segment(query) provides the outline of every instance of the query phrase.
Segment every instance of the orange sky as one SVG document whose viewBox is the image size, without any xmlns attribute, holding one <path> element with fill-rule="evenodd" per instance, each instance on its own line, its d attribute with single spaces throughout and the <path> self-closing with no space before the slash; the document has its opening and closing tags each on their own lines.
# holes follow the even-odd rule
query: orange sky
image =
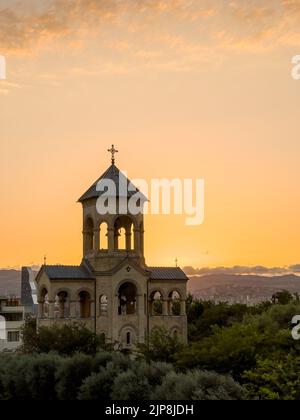
<svg viewBox="0 0 300 420">
<path fill-rule="evenodd" d="M 114 0 L 54 0 L 17 2 L 13 0 L 0 0 L 0 53 L 7 59 L 7 81 L 0 81 L 0 191 L 1 197 L 0 240 L 0 267 L 40 264 L 47 253 L 48 263 L 79 263 L 81 258 L 81 207 L 75 201 L 109 165 L 108 146 L 115 142 L 120 152 L 116 164 L 132 178 L 205 178 L 205 223 L 198 227 L 186 227 L 182 216 L 146 216 L 146 257 L 149 264 L 172 265 L 177 255 L 182 266 L 253 265 L 282 266 L 300 262 L 300 200 L 299 129 L 300 83 L 291 79 L 291 57 L 300 53 L 300 0 L 247 1 L 125 0 L 121 3 Z"/>
</svg>

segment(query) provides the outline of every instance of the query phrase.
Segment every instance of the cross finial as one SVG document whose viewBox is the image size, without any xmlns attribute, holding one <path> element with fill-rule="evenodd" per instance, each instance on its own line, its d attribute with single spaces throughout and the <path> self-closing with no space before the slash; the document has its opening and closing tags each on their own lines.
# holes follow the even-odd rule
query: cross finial
<svg viewBox="0 0 300 420">
<path fill-rule="evenodd" d="M 118 150 L 114 148 L 116 147 L 113 145 L 112 145 L 111 149 L 108 149 L 108 152 L 110 152 L 112 156 L 111 161 L 113 166 L 115 163 L 115 154 L 118 153 Z"/>
<path fill-rule="evenodd" d="M 175 263 L 176 268 L 178 268 L 178 259 L 176 256 Z"/>
<path fill-rule="evenodd" d="M 47 263 L 47 257 L 45 254 L 44 259 L 44 264 L 46 267 Z"/>
</svg>

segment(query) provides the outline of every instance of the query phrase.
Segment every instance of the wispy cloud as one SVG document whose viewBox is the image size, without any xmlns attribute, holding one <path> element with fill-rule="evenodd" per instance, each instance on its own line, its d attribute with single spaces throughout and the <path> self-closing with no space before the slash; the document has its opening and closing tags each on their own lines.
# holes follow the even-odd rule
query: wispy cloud
<svg viewBox="0 0 300 420">
<path fill-rule="evenodd" d="M 28 0 L 21 4 L 16 0 L 0 0 L 0 53 L 11 57 L 34 56 L 44 52 L 49 53 L 63 50 L 65 56 L 72 57 L 67 64 L 68 69 L 56 67 L 53 77 L 49 77 L 47 69 L 43 82 L 55 86 L 66 77 L 110 75 L 120 75 L 145 71 L 186 72 L 197 69 L 206 64 L 217 67 L 231 54 L 247 54 L 264 52 L 287 46 L 298 46 L 300 42 L 299 18 L 300 14 L 300 0 L 240 0 L 236 1 L 214 0 L 43 0 L 39 2 Z M 12 88 L 1 83 L 0 95 L 6 95 Z M 20 77 L 16 76 L 15 80 L 24 83 L 25 77 L 23 72 Z M 80 56 L 81 62 L 72 59 L 77 55 Z M 39 77 L 41 83 L 43 77 L 40 72 Z"/>
<path fill-rule="evenodd" d="M 199 45 L 211 42 L 217 47 L 245 48 L 255 45 L 261 48 L 266 42 L 272 41 L 272 48 L 284 44 L 293 44 L 298 39 L 300 6 L 299 0 L 230 1 L 220 0 L 203 1 L 195 0 L 86 0 L 44 0 L 39 8 L 30 1 L 21 9 L 9 5 L 0 9 L 0 50 L 9 53 L 32 53 L 41 47 L 48 47 L 58 42 L 66 42 L 75 48 L 84 36 L 100 36 L 108 27 L 124 31 L 133 32 L 149 30 L 157 37 L 158 22 L 161 22 L 161 32 L 167 32 L 170 36 L 170 49 L 173 45 L 174 32 Z M 190 25 L 173 27 L 179 21 Z M 157 31 L 151 31 L 154 23 Z"/>
</svg>

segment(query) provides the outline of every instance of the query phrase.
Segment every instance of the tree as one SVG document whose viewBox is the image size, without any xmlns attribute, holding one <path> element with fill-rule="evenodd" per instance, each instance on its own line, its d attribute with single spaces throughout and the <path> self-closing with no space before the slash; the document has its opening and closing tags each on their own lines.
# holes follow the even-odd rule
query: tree
<svg viewBox="0 0 300 420">
<path fill-rule="evenodd" d="M 140 375 L 132 370 L 120 373 L 115 379 L 112 389 L 111 398 L 113 400 L 136 400 L 140 401 L 149 399 L 150 391 L 150 386 L 148 381 L 146 377 Z"/>
<path fill-rule="evenodd" d="M 244 399 L 246 394 L 242 387 L 231 378 L 227 376 L 222 376 L 212 372 L 205 372 L 197 370 L 184 373 L 170 372 L 164 379 L 161 386 L 157 387 L 154 391 L 151 398 L 154 400 L 216 400 L 240 400 Z"/>
<path fill-rule="evenodd" d="M 288 291 L 287 290 L 283 290 L 283 291 L 278 292 L 272 296 L 272 302 L 275 304 L 286 305 L 290 303 L 294 298 L 292 294 Z"/>
<path fill-rule="evenodd" d="M 52 351 L 62 355 L 72 355 L 80 352 L 83 353 L 93 355 L 101 348 L 105 348 L 110 349 L 105 344 L 102 336 L 97 335 L 92 332 L 82 324 L 75 323 L 67 325 L 60 325 L 56 324 L 50 327 L 40 327 L 37 331 L 35 319 L 27 319 L 22 330 L 22 334 L 23 344 L 20 350 L 24 353 L 28 354 L 37 353 L 48 353 Z"/>
<path fill-rule="evenodd" d="M 93 362 L 93 358 L 90 356 L 82 354 L 78 354 L 70 358 L 66 359 L 62 364 L 57 371 L 56 375 L 57 379 L 57 392 L 59 400 L 75 400 L 82 384 L 85 379 L 90 376 L 92 372 Z"/>
<path fill-rule="evenodd" d="M 257 361 L 257 366 L 253 369 L 244 373 L 243 378 L 245 382 L 245 387 L 248 391 L 250 396 L 262 400 L 300 400 L 300 357 L 290 354 L 280 357 L 282 358 L 273 357 L 269 359 L 261 359 Z"/>
<path fill-rule="evenodd" d="M 161 328 L 155 328 L 151 333 L 147 343 L 138 345 L 138 349 L 139 353 L 143 355 L 148 362 L 153 361 L 155 362 L 158 361 L 170 363 L 174 360 L 174 355 L 180 351 L 185 347 L 179 340 L 176 336 L 172 336 L 170 332 L 163 327 Z"/>
</svg>

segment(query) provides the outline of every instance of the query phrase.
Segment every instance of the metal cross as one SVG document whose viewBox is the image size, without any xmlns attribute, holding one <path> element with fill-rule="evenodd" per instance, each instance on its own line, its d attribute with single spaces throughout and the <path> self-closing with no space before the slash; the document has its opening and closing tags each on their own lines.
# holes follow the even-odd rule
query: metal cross
<svg viewBox="0 0 300 420">
<path fill-rule="evenodd" d="M 108 152 L 110 152 L 112 156 L 111 162 L 112 160 L 112 165 L 116 164 L 115 163 L 115 154 L 119 152 L 117 151 L 119 150 L 115 149 L 114 145 L 112 145 L 111 149 L 108 149 Z"/>
</svg>

